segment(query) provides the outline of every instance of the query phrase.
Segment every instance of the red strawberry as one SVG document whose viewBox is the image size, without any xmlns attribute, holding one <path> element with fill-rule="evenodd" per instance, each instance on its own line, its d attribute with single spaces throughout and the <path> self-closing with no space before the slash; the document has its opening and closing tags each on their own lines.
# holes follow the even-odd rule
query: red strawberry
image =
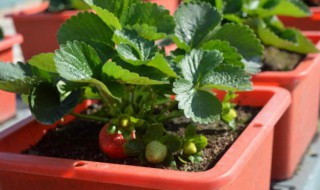
<svg viewBox="0 0 320 190">
<path fill-rule="evenodd" d="M 109 124 L 107 124 L 100 130 L 99 137 L 99 143 L 101 151 L 105 153 L 107 155 L 113 158 L 125 158 L 126 156 L 125 151 L 124 153 L 124 148 L 123 146 L 126 141 L 123 136 L 124 135 L 116 133 L 114 134 L 109 134 L 107 130 Z"/>
</svg>

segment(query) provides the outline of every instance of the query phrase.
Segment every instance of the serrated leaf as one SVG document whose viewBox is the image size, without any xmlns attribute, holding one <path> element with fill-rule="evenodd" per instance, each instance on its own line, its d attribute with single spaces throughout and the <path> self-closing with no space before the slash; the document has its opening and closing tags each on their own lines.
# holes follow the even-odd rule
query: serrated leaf
<svg viewBox="0 0 320 190">
<path fill-rule="evenodd" d="M 51 86 L 51 84 L 45 83 L 40 83 L 34 87 L 31 91 L 29 97 L 29 106 L 32 113 L 36 118 L 40 122 L 44 124 L 52 124 L 54 123 L 72 110 L 78 103 L 81 97 L 81 91 L 72 91 L 69 95 L 64 98 L 62 98 L 58 90 L 55 86 Z"/>
<path fill-rule="evenodd" d="M 263 47 L 260 42 L 259 40 L 254 33 L 248 26 L 230 23 L 222 26 L 214 35 L 212 39 L 220 40 L 229 42 L 231 46 L 235 47 L 237 49 L 238 53 L 240 53 L 246 61 L 247 62 L 253 63 L 256 65 L 253 67 L 250 65 L 245 65 L 246 70 L 249 71 L 254 71 L 255 68 L 260 68 L 263 55 Z M 234 31 L 237 31 L 237 35 L 235 38 L 234 34 Z M 256 69 L 255 73 L 261 71 Z"/>
<path fill-rule="evenodd" d="M 193 3 L 187 3 L 181 4 L 175 13 L 174 17 L 176 24 L 175 30 L 175 34 L 180 41 L 192 48 L 197 47 L 207 39 L 209 38 L 213 30 L 220 24 L 222 17 L 220 13 L 208 3 L 204 2 L 195 2 Z"/>
<path fill-rule="evenodd" d="M 89 45 L 93 47 L 97 52 L 103 61 L 104 61 L 110 58 L 110 54 L 113 52 L 114 44 L 112 41 L 113 32 L 98 16 L 93 13 L 84 12 L 74 16 L 73 16 L 64 23 L 59 30 L 57 36 L 60 44 L 65 44 L 69 41 L 77 41 L 84 42 Z"/>
<path fill-rule="evenodd" d="M 143 140 L 145 144 L 147 144 L 151 142 L 152 141 L 156 140 L 160 140 L 162 137 L 164 132 L 164 128 L 162 124 L 156 123 L 158 124 L 154 124 L 150 125 L 146 131 L 145 135 L 143 136 Z"/>
<path fill-rule="evenodd" d="M 156 27 L 150 26 L 146 24 L 134 24 L 134 25 L 130 27 L 135 30 L 138 34 L 139 36 L 143 37 L 143 38 L 151 41 L 156 40 L 162 39 L 166 37 L 167 35 L 164 33 L 160 33 L 158 32 Z"/>
<path fill-rule="evenodd" d="M 293 39 L 290 41 L 277 35 L 276 33 L 272 31 L 272 29 L 267 27 L 259 26 L 257 32 L 259 36 L 263 43 L 267 45 L 271 45 L 279 48 L 303 54 L 320 52 L 319 51 L 310 40 L 301 34 L 301 32 L 295 29 L 286 29 L 291 31 L 295 36 L 295 43 Z"/>
<path fill-rule="evenodd" d="M 121 59 L 131 64 L 136 66 L 145 64 L 150 60 L 156 55 L 158 49 L 152 41 L 149 41 L 138 36 L 136 32 L 134 31 L 126 30 L 122 30 L 124 31 L 116 30 L 114 37 L 113 35 L 113 40 L 117 45 L 116 49 Z"/>
<path fill-rule="evenodd" d="M 136 24 L 142 25 L 145 24 L 149 26 L 154 27 L 156 28 L 158 33 L 172 34 L 174 32 L 174 28 L 175 24 L 173 18 L 170 14 L 168 10 L 167 10 L 162 6 L 160 6 L 154 3 L 144 2 L 139 3 L 135 4 L 128 9 L 124 18 L 125 19 L 122 19 L 122 24 L 132 26 Z"/>
<path fill-rule="evenodd" d="M 230 65 L 222 65 L 210 71 L 205 75 L 203 77 L 200 82 L 200 86 L 204 88 L 211 88 L 223 90 L 230 90 L 234 91 L 239 90 L 251 90 L 252 83 L 251 82 L 251 76 L 244 71 L 244 70 L 239 67 Z"/>
<path fill-rule="evenodd" d="M 204 50 L 198 50 L 194 49 L 189 54 L 184 57 L 180 63 L 183 76 L 186 80 L 190 81 L 195 85 L 199 82 L 200 78 L 223 62 L 223 54 L 218 51 L 214 50 L 210 51 Z"/>
<path fill-rule="evenodd" d="M 122 26 L 118 18 L 112 13 L 105 9 L 103 9 L 100 7 L 93 5 L 91 5 L 91 7 L 101 19 L 104 23 L 108 25 L 111 29 L 116 30 L 121 30 L 122 28 Z"/>
<path fill-rule="evenodd" d="M 29 94 L 29 92 L 33 85 L 36 81 L 32 77 L 32 71 L 29 65 L 18 62 L 17 64 L 1 62 L 0 60 L 0 89 L 5 91 L 18 93 L 23 94 Z"/>
<path fill-rule="evenodd" d="M 201 88 L 201 82 L 205 76 L 211 72 L 215 69 L 222 63 L 223 59 L 222 54 L 218 51 L 214 50 L 212 51 L 196 50 L 192 50 L 189 55 L 188 53 L 181 62 L 181 67 L 183 79 L 179 79 L 174 82 L 173 92 L 176 93 L 176 100 L 179 102 L 178 107 L 183 110 L 186 117 L 191 119 L 196 122 L 203 123 L 209 123 L 219 119 L 222 108 L 221 104 L 217 98 L 209 90 Z"/>
<path fill-rule="evenodd" d="M 176 136 L 171 134 L 170 134 L 163 136 L 160 140 L 160 142 L 166 146 L 168 151 L 168 152 L 172 153 L 177 151 L 181 149 L 181 143 L 180 139 Z"/>
<path fill-rule="evenodd" d="M 142 77 L 140 76 L 136 73 L 131 72 L 128 70 L 124 69 L 120 66 L 113 62 L 106 62 L 102 69 L 103 73 L 115 79 L 121 80 L 123 82 L 128 84 L 145 85 L 166 84 L 164 82 L 160 81 L 153 80 L 146 77 Z"/>
<path fill-rule="evenodd" d="M 122 1 L 116 0 L 83 0 L 86 2 L 90 5 L 94 4 L 95 5 L 102 8 L 107 10 L 115 15 L 116 17 L 121 18 L 125 15 L 125 13 L 129 7 L 130 7 L 135 3 L 141 2 L 141 0 L 120 0 Z"/>
<path fill-rule="evenodd" d="M 100 72 L 101 62 L 97 54 L 93 48 L 84 43 L 79 42 L 75 41 L 73 42 L 68 42 L 64 45 L 61 45 L 59 50 L 56 50 L 54 60 L 55 61 L 57 70 L 61 77 L 65 78 L 65 79 L 73 81 L 77 81 L 91 78 L 95 76 L 99 76 Z"/>
<path fill-rule="evenodd" d="M 32 58 L 28 60 L 28 63 L 33 66 L 45 71 L 55 73 L 57 72 L 54 60 L 54 53 L 43 53 L 36 55 L 32 57 Z"/>
<path fill-rule="evenodd" d="M 207 91 L 195 90 L 190 82 L 185 80 L 181 79 L 173 83 L 174 87 L 173 91 L 177 94 L 175 98 L 179 103 L 177 108 L 184 110 L 184 113 L 187 118 L 191 118 L 194 122 L 203 123 L 210 123 L 220 118 L 220 114 L 222 110 L 221 104 L 217 98 L 214 95 Z"/>
<path fill-rule="evenodd" d="M 226 41 L 214 40 L 210 40 L 202 45 L 201 48 L 205 50 L 217 50 L 223 53 L 224 63 L 226 63 L 232 65 L 238 66 L 243 68 L 244 66 L 245 65 L 241 62 L 242 58 L 242 57 L 237 51 L 234 47 L 230 46 L 230 44 Z"/>
</svg>

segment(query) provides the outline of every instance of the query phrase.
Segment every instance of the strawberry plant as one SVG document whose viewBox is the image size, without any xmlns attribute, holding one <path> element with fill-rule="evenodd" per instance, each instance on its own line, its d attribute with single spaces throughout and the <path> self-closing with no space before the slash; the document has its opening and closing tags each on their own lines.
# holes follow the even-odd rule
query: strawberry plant
<svg viewBox="0 0 320 190">
<path fill-rule="evenodd" d="M 257 35 L 265 45 L 270 45 L 275 47 L 293 52 L 304 54 L 318 52 L 318 51 L 312 42 L 305 37 L 300 31 L 294 28 L 286 28 L 278 18 L 277 16 L 306 17 L 311 15 L 311 14 L 307 6 L 300 0 L 264 0 L 260 1 L 254 0 L 244 1 L 246 0 L 229 0 L 225 1 L 219 0 L 186 0 L 189 1 L 207 1 L 224 13 L 224 22 L 234 22 L 248 25 L 255 30 Z"/>
<path fill-rule="evenodd" d="M 206 137 L 195 134 L 196 123 L 205 124 L 216 122 L 222 119 L 231 126 L 236 114 L 230 101 L 235 97 L 234 92 L 251 89 L 250 73 L 258 72 L 261 65 L 263 47 L 251 29 L 247 26 L 233 23 L 221 25 L 223 15 L 207 2 L 186 3 L 181 5 L 173 17 L 162 6 L 137 0 L 111 0 L 107 3 L 103 0 L 85 0 L 95 12 L 84 12 L 72 17 L 62 25 L 57 35 L 61 47 L 53 53 L 42 53 L 31 58 L 27 64 L 0 64 L 0 89 L 23 94 L 29 105 L 31 112 L 38 121 L 45 124 L 53 124 L 67 114 L 71 114 L 77 117 L 107 123 L 101 130 L 99 138 L 101 150 L 111 157 L 121 158 L 125 156 L 135 156 L 146 162 L 156 164 L 161 162 L 170 163 L 178 157 L 183 162 L 201 160 L 201 152 L 207 143 Z M 183 116 L 191 119 L 192 123 L 185 131 L 185 135 L 177 135 L 169 131 L 163 123 Z M 102 108 L 89 115 L 74 112 L 73 110 L 79 102 L 86 99 L 97 99 Z M 165 54 L 162 40 L 174 42 L 178 48 L 169 55 Z M 218 99 L 212 89 L 229 92 L 223 102 Z M 237 39 L 232 35 L 237 30 Z M 175 99 L 169 99 L 174 93 Z"/>
</svg>

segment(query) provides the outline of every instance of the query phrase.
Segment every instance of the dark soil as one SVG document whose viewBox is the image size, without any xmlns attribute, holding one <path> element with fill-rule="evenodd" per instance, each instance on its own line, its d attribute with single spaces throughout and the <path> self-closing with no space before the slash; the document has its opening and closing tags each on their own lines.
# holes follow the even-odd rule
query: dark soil
<svg viewBox="0 0 320 190">
<path fill-rule="evenodd" d="M 294 69 L 305 56 L 305 55 L 300 54 L 284 50 L 279 49 L 275 47 L 269 46 L 265 46 L 264 57 L 262 71 L 289 71 Z"/>
<path fill-rule="evenodd" d="M 197 133 L 205 135 L 208 139 L 208 145 L 203 152 L 203 161 L 199 163 L 195 164 L 190 163 L 186 164 L 177 164 L 177 166 L 173 168 L 165 165 L 151 165 L 147 163 L 141 163 L 138 158 L 114 159 L 108 157 L 99 151 L 98 136 L 100 130 L 103 126 L 103 123 L 98 123 L 90 121 L 77 119 L 64 126 L 60 126 L 47 132 L 37 144 L 22 152 L 24 154 L 38 155 L 42 156 L 64 158 L 79 160 L 83 160 L 104 162 L 142 166 L 163 168 L 187 171 L 204 171 L 213 167 L 223 154 L 237 138 L 245 128 L 247 124 L 251 121 L 261 108 L 243 107 L 238 107 L 237 130 L 233 130 L 222 122 L 209 125 L 199 125 Z M 181 117 L 165 124 L 166 128 L 170 131 L 175 133 L 182 134 L 184 129 L 190 122 L 188 119 Z"/>
</svg>

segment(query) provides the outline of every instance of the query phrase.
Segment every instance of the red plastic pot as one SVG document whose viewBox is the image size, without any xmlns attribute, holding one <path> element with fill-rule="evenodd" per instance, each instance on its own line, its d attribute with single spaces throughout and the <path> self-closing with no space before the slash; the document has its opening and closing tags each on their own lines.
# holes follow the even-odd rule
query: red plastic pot
<svg viewBox="0 0 320 190">
<path fill-rule="evenodd" d="M 320 54 L 309 54 L 294 70 L 283 72 L 272 72 L 274 71 L 263 72 L 253 77 L 254 84 L 268 84 L 282 87 L 290 91 L 292 99 L 292 103 L 289 108 L 279 121 L 275 128 L 272 174 L 272 178 L 279 180 L 290 178 L 294 173 L 302 157 L 315 134 L 317 130 L 318 121 L 319 105 L 320 77 Z M 318 49 L 320 49 L 320 41 L 317 45 Z M 320 32 L 318 32 L 318 39 L 320 36 Z"/>
<path fill-rule="evenodd" d="M 290 27 L 294 27 L 302 30 L 309 31 L 319 31 L 320 29 L 320 7 L 310 7 L 310 11 L 312 12 L 312 16 L 308 17 L 304 17 L 300 18 L 283 16 L 279 17 L 282 22 L 287 26 Z"/>
<path fill-rule="evenodd" d="M 59 13 L 49 13 L 43 12 L 48 8 L 48 3 L 46 2 L 38 6 L 31 9 L 28 9 L 11 15 L 17 32 L 24 36 L 24 42 L 21 47 L 25 60 L 29 59 L 34 55 L 41 53 L 47 52 L 51 52 L 59 48 L 59 46 L 56 38 L 56 34 L 61 25 L 69 18 L 73 15 L 77 14 L 79 11 L 66 11 Z"/>
<path fill-rule="evenodd" d="M 230 148 L 226 152 L 214 168 L 204 172 L 187 172 L 132 166 L 77 160 L 44 157 L 27 155 L 23 155 L 18 152 L 37 142 L 46 131 L 54 126 L 47 126 L 41 125 L 31 119 L 27 119 L 12 127 L 0 133 L 0 189 L 6 190 L 11 189 L 37 190 L 44 189 L 93 189 L 97 190 L 112 189 L 161 189 L 174 190 L 178 189 L 225 190 L 269 190 L 271 169 L 271 159 L 273 136 L 273 128 L 290 103 L 290 95 L 286 90 L 274 87 L 256 87 L 254 91 L 241 93 L 236 101 L 242 105 L 259 106 L 263 106 L 263 108 Z"/>
<path fill-rule="evenodd" d="M 0 90 L 0 123 L 1 123 L 10 118 L 14 116 L 16 112 L 16 98 L 14 93 L 5 92 Z M 9 36 L 2 40 L 0 40 L 0 61 L 8 62 L 12 62 L 13 60 L 13 45 L 22 43 L 23 39 L 21 35 L 17 35 L 13 36 Z"/>
</svg>

